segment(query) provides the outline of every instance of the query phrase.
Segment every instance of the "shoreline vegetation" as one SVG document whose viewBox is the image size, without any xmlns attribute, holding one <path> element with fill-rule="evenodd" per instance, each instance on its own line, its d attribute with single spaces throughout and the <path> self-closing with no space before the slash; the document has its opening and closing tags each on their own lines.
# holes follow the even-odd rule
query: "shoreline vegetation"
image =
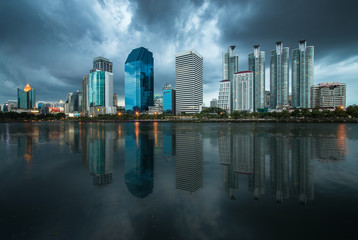
<svg viewBox="0 0 358 240">
<path fill-rule="evenodd" d="M 210 108 L 203 110 L 200 114 L 190 115 L 183 114 L 178 116 L 176 116 L 169 114 L 156 114 L 152 115 L 146 114 L 134 114 L 120 113 L 116 115 L 100 115 L 96 117 L 75 117 L 77 118 L 67 117 L 64 113 L 41 115 L 37 115 L 25 113 L 7 112 L 9 113 L 0 113 L 0 123 L 19 122 L 41 122 L 58 121 L 81 122 L 131 122 L 135 121 L 148 122 L 201 122 L 205 123 L 214 122 L 258 122 L 262 123 L 266 122 L 273 123 L 277 122 L 280 123 L 336 123 L 358 123 L 358 105 L 352 105 L 345 109 L 337 108 L 334 111 L 314 109 L 310 111 L 309 109 L 296 109 L 292 111 L 284 110 L 280 112 L 254 112 L 252 113 L 235 111 L 229 115 L 225 110 L 218 108 Z"/>
</svg>

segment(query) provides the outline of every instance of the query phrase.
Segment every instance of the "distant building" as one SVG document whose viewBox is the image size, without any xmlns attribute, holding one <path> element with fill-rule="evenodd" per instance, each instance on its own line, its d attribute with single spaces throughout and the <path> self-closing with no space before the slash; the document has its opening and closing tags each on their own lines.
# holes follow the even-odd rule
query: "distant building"
<svg viewBox="0 0 358 240">
<path fill-rule="evenodd" d="M 299 48 L 293 50 L 292 57 L 292 107 L 297 108 L 310 108 L 311 106 L 310 99 L 311 101 L 311 88 L 314 82 L 314 46 L 307 46 L 306 40 L 300 40 L 299 43 Z"/>
<path fill-rule="evenodd" d="M 328 108 L 343 107 L 343 109 L 346 105 L 346 83 L 333 82 L 331 83 L 320 83 L 316 85 L 311 87 L 311 107 L 314 108 Z"/>
<path fill-rule="evenodd" d="M 163 112 L 163 96 L 158 94 L 157 94 L 154 99 L 154 104 L 153 106 L 149 106 L 148 113 L 149 114 L 162 114 Z"/>
<path fill-rule="evenodd" d="M 176 110 L 175 109 L 175 93 L 176 91 L 172 88 L 171 84 L 166 84 L 163 89 L 163 113 L 170 113 L 175 114 Z"/>
<path fill-rule="evenodd" d="M 253 72 L 251 71 L 242 71 L 234 74 L 233 87 L 232 85 L 233 95 L 233 111 L 246 111 L 250 112 L 254 111 L 254 107 L 253 102 L 254 100 L 253 95 L 254 91 Z"/>
<path fill-rule="evenodd" d="M 193 50 L 176 53 L 175 65 L 176 63 L 176 113 L 187 113 L 192 114 L 199 113 L 200 107 L 203 103 L 203 58 L 200 54 Z"/>
<path fill-rule="evenodd" d="M 125 63 L 125 111 L 148 111 L 149 106 L 153 106 L 154 102 L 154 62 L 153 53 L 144 47 L 140 47 L 132 50 L 130 54 L 129 54 Z"/>
<path fill-rule="evenodd" d="M 231 82 L 228 80 L 223 80 L 221 81 L 220 82 L 219 94 L 218 99 L 218 107 L 223 109 L 227 111 L 229 114 L 231 111 Z"/>
<path fill-rule="evenodd" d="M 72 113 L 80 113 L 82 110 L 82 93 L 78 91 L 72 93 L 71 96 L 69 104 L 69 111 Z"/>
<path fill-rule="evenodd" d="M 95 107 L 105 107 L 105 114 L 113 114 L 117 112 L 113 106 L 113 82 L 112 63 L 108 58 L 98 57 L 93 60 L 93 66 L 94 68 L 90 71 L 88 88 L 87 97 L 87 105 L 90 109 L 90 115 L 93 115 Z"/>
<path fill-rule="evenodd" d="M 215 98 L 213 98 L 210 102 L 210 107 L 216 107 L 214 108 L 218 107 L 218 100 Z"/>
<path fill-rule="evenodd" d="M 283 47 L 283 42 L 276 42 L 276 49 L 271 50 L 270 59 L 270 102 L 270 108 L 274 109 L 277 108 L 281 108 L 288 105 L 289 85 L 289 47 Z"/>
<path fill-rule="evenodd" d="M 271 107 L 270 106 L 270 91 L 265 91 L 265 108 Z"/>
<path fill-rule="evenodd" d="M 117 108 L 118 104 L 118 95 L 119 94 L 115 93 L 113 95 L 113 106 Z"/>
<path fill-rule="evenodd" d="M 249 67 L 249 71 L 252 71 L 253 73 L 254 82 L 253 83 L 254 93 L 253 97 L 254 101 L 253 100 L 254 111 L 258 111 L 257 110 L 265 107 L 265 101 L 264 97 L 265 87 L 265 53 L 264 51 L 260 51 L 260 45 L 255 45 L 254 47 L 254 51 L 248 55 Z"/>
<path fill-rule="evenodd" d="M 17 107 L 21 109 L 33 109 L 35 108 L 36 98 L 35 89 L 32 89 L 28 83 L 23 90 L 19 88 L 17 90 L 18 101 L 17 102 Z"/>
</svg>

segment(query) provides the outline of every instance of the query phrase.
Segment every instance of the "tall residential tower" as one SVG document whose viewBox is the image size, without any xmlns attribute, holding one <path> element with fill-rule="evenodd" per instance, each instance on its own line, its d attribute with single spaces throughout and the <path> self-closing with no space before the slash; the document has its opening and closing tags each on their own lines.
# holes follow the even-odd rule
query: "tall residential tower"
<svg viewBox="0 0 358 240">
<path fill-rule="evenodd" d="M 223 65 L 223 80 L 227 80 L 230 81 L 230 87 L 231 85 L 230 92 L 230 96 L 228 104 L 229 107 L 228 112 L 232 112 L 233 101 L 232 97 L 233 95 L 232 88 L 232 84 L 233 78 L 235 73 L 238 72 L 239 66 L 239 57 L 234 51 L 236 46 L 234 45 L 233 45 L 229 47 L 228 52 L 224 52 L 223 55 L 223 61 L 222 59 Z M 221 89 L 221 85 L 220 83 L 220 87 Z"/>
<path fill-rule="evenodd" d="M 311 88 L 314 82 L 314 46 L 307 46 L 306 41 L 302 39 L 299 43 L 299 48 L 293 50 L 292 57 L 292 107 L 297 108 L 311 108 L 310 98 L 311 100 Z"/>
<path fill-rule="evenodd" d="M 283 47 L 283 42 L 276 42 L 276 49 L 271 50 L 270 57 L 270 108 L 274 109 L 276 108 L 280 108 L 283 106 L 288 105 L 289 89 L 289 47 Z"/>
<path fill-rule="evenodd" d="M 254 48 L 254 52 L 249 54 L 248 57 L 248 63 L 249 71 L 253 71 L 254 83 L 254 93 L 253 97 L 254 101 L 253 104 L 254 108 L 254 112 L 261 108 L 265 108 L 265 53 L 264 51 L 260 51 L 260 46 L 255 44 Z"/>
<path fill-rule="evenodd" d="M 203 58 L 200 54 L 193 50 L 189 50 L 176 54 L 175 65 L 176 63 L 176 113 L 191 113 L 189 114 L 199 113 L 200 106 L 203 102 Z"/>
</svg>

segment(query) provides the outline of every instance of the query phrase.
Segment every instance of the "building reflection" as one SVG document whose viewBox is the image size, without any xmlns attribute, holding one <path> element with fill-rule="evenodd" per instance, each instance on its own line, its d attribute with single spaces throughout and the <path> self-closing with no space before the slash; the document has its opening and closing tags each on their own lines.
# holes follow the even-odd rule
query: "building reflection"
<svg viewBox="0 0 358 240">
<path fill-rule="evenodd" d="M 141 127 L 139 122 L 134 122 L 134 131 L 127 133 L 125 140 L 125 183 L 129 192 L 134 196 L 140 198 L 145 198 L 153 192 L 154 180 L 154 149 L 156 136 L 153 136 L 153 131 L 150 131 L 147 129 L 148 125 L 144 126 L 147 128 L 141 131 Z M 150 128 L 156 127 L 155 125 Z"/>
<path fill-rule="evenodd" d="M 275 135 L 270 137 L 269 145 L 270 151 L 270 172 L 271 192 L 275 197 L 277 203 L 282 203 L 284 198 L 289 198 L 289 140 L 287 137 L 280 135 Z"/>
<path fill-rule="evenodd" d="M 93 176 L 93 184 L 97 186 L 103 186 L 112 183 L 113 179 L 112 177 L 113 167 L 113 132 L 108 125 L 104 124 L 96 123 L 91 123 L 88 125 L 81 126 L 82 128 L 81 134 L 83 153 L 83 166 L 90 171 L 90 175 Z"/>
<path fill-rule="evenodd" d="M 184 128 L 186 126 L 178 125 L 176 129 L 175 139 L 176 149 L 175 147 L 176 155 L 175 167 L 176 181 L 176 189 L 185 191 L 190 192 L 194 192 L 203 187 L 203 142 L 201 132 L 197 130 L 190 128 Z"/>
<path fill-rule="evenodd" d="M 162 140 L 163 144 L 162 145 L 163 153 L 163 157 L 167 159 L 168 159 L 175 155 L 175 131 L 173 127 L 173 124 L 169 124 L 169 126 L 163 126 L 163 135 Z"/>
</svg>

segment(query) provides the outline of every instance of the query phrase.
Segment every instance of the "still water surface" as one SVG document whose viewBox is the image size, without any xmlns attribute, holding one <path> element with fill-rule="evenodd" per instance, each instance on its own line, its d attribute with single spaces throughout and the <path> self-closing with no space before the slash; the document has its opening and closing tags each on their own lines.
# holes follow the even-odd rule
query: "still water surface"
<svg viewBox="0 0 358 240">
<path fill-rule="evenodd" d="M 60 123 L 18 123 L 0 124 L 0 239 L 356 239 L 358 235 L 357 225 L 358 203 L 358 124 L 342 124 L 202 123 L 76 123 Z"/>
</svg>

